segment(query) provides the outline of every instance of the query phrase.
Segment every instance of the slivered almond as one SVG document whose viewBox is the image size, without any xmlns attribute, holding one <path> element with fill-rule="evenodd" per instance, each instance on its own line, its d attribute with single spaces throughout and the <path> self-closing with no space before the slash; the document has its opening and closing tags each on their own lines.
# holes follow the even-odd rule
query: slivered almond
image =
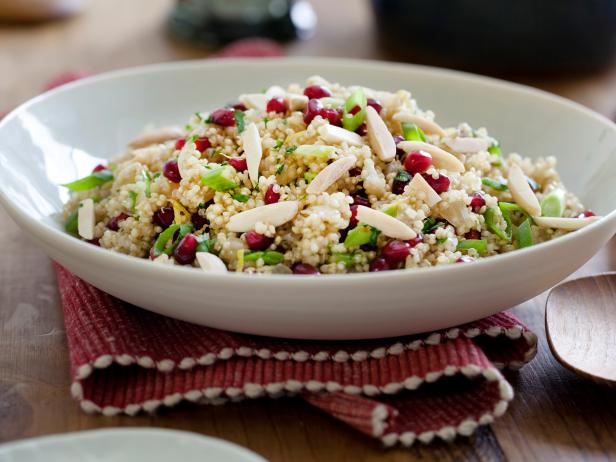
<svg viewBox="0 0 616 462">
<path fill-rule="evenodd" d="M 441 201 L 439 194 L 434 190 L 420 174 L 415 174 L 409 185 L 407 190 L 410 194 L 415 195 L 419 195 L 423 194 L 423 201 L 431 208 L 439 202 Z"/>
<path fill-rule="evenodd" d="M 247 108 L 254 109 L 264 112 L 266 109 L 268 98 L 265 94 L 258 93 L 256 94 L 243 94 L 238 97 L 239 101 L 244 104 Z"/>
<path fill-rule="evenodd" d="M 257 222 L 262 222 L 274 226 L 279 226 L 293 219 L 299 210 L 299 201 L 284 201 L 257 207 L 234 215 L 230 219 L 227 225 L 228 230 L 234 232 L 244 232 L 253 229 Z"/>
<path fill-rule="evenodd" d="M 361 146 L 364 144 L 360 135 L 340 127 L 335 126 L 328 124 L 319 127 L 318 132 L 323 140 L 329 143 L 346 143 L 353 146 Z"/>
<path fill-rule="evenodd" d="M 541 216 L 541 208 L 540 204 L 528 182 L 525 175 L 519 166 L 514 165 L 509 168 L 508 177 L 508 186 L 514 200 L 518 205 L 532 216 Z"/>
<path fill-rule="evenodd" d="M 436 134 L 442 137 L 445 136 L 445 132 L 443 128 L 435 122 L 428 119 L 424 117 L 411 113 L 407 111 L 402 111 L 397 113 L 393 117 L 393 119 L 401 123 L 411 123 L 415 124 L 420 128 L 427 133 L 431 133 Z"/>
<path fill-rule="evenodd" d="M 456 138 L 449 138 L 444 140 L 444 142 L 448 147 L 457 152 L 462 153 L 474 153 L 487 150 L 491 143 L 487 139 L 470 137 L 460 137 Z"/>
<path fill-rule="evenodd" d="M 439 207 L 439 211 L 440 215 L 444 218 L 456 228 L 463 228 L 470 218 L 470 214 L 469 210 L 465 204 L 458 201 L 450 204 L 447 208 L 443 207 Z"/>
<path fill-rule="evenodd" d="M 94 208 L 94 204 L 93 199 L 89 198 L 84 200 L 79 204 L 78 215 L 78 233 L 83 239 L 90 240 L 94 238 L 95 215 Z"/>
<path fill-rule="evenodd" d="M 366 126 L 370 144 L 373 150 L 381 160 L 387 162 L 392 160 L 395 158 L 396 150 L 396 145 L 390 132 L 385 123 L 373 107 L 367 105 L 366 110 Z"/>
<path fill-rule="evenodd" d="M 357 213 L 356 217 L 358 222 L 366 224 L 379 230 L 385 235 L 396 239 L 407 240 L 415 238 L 418 235 L 409 226 L 397 219 L 383 212 L 359 205 L 357 209 Z"/>
<path fill-rule="evenodd" d="M 599 216 L 595 216 L 579 218 L 546 217 L 537 217 L 533 216 L 532 219 L 537 225 L 543 227 L 573 231 L 584 227 L 602 218 Z"/>
<path fill-rule="evenodd" d="M 346 156 L 340 158 L 327 166 L 317 174 L 307 188 L 305 193 L 312 194 L 318 194 L 324 192 L 354 166 L 357 160 L 355 156 Z"/>
<path fill-rule="evenodd" d="M 253 185 L 258 185 L 259 169 L 262 156 L 262 150 L 261 139 L 257 128 L 254 123 L 250 123 L 246 128 L 242 135 L 243 143 L 243 148 L 245 153 L 249 176 Z"/>
<path fill-rule="evenodd" d="M 432 157 L 432 162 L 435 167 L 454 172 L 464 172 L 465 170 L 463 163 L 452 154 L 436 146 L 420 141 L 403 141 L 397 144 L 397 147 L 403 150 L 407 153 L 421 150 L 429 153 Z"/>
<path fill-rule="evenodd" d="M 184 136 L 184 131 L 177 127 L 168 126 L 170 127 L 162 127 L 144 132 L 133 139 L 128 144 L 128 146 L 133 149 L 142 148 L 154 144 L 163 143 L 170 140 L 174 140 Z"/>
<path fill-rule="evenodd" d="M 289 108 L 291 111 L 295 111 L 304 109 L 308 102 L 308 98 L 304 95 L 295 94 L 287 93 L 286 98 L 288 102 Z"/>
<path fill-rule="evenodd" d="M 226 266 L 224 262 L 217 256 L 211 253 L 207 252 L 196 252 L 196 258 L 199 265 L 204 271 L 220 273 L 224 273 L 228 271 Z"/>
</svg>

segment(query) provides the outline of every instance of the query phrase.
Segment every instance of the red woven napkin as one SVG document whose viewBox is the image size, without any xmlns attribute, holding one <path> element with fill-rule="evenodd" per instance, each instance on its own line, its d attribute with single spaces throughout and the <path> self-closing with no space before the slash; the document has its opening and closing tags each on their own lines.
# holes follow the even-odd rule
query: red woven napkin
<svg viewBox="0 0 616 462">
<path fill-rule="evenodd" d="M 366 341 L 336 342 L 277 339 L 225 332 L 164 317 L 127 304 L 97 289 L 56 265 L 68 341 L 73 381 L 71 391 L 86 412 L 101 412 L 106 415 L 124 413 L 133 415 L 141 411 L 151 412 L 162 406 L 171 407 L 183 400 L 207 404 L 251 398 L 296 395 L 363 433 L 379 439 L 388 446 L 398 443 L 410 446 L 417 439 L 428 444 L 436 437 L 450 441 L 457 435 L 470 435 L 478 425 L 488 424 L 504 413 L 513 396 L 512 388 L 498 369 L 517 369 L 532 358 L 536 351 L 536 337 L 514 316 L 505 312 L 459 327 L 414 336 Z"/>
</svg>

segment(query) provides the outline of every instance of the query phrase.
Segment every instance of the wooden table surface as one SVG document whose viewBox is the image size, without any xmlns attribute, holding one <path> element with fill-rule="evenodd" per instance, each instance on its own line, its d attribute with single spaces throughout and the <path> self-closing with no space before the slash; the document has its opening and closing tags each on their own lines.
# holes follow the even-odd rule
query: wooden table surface
<svg viewBox="0 0 616 462">
<path fill-rule="evenodd" d="M 221 437 L 252 449 L 272 461 L 307 461 L 512 460 L 616 460 L 616 393 L 610 389 L 582 380 L 555 362 L 546 345 L 543 322 L 545 294 L 515 308 L 515 312 L 540 336 L 538 357 L 518 374 L 509 377 L 517 394 L 508 412 L 489 428 L 483 428 L 470 439 L 459 439 L 455 443 L 387 450 L 297 399 L 258 400 L 220 407 L 183 406 L 151 416 L 109 418 L 85 415 L 69 395 L 69 369 L 66 340 L 50 260 L 25 237 L 0 209 L 0 248 L 4 254 L 0 266 L 0 442 L 54 433 L 113 426 L 158 426 L 189 430 Z M 70 69 L 94 72 L 154 62 L 205 57 L 208 52 L 170 42 L 163 32 L 163 21 L 172 0 L 93 0 L 84 14 L 68 20 L 33 26 L 0 26 L 0 109 L 11 106 L 35 95 L 49 78 Z M 316 36 L 311 41 L 289 44 L 288 54 L 378 58 L 382 55 L 373 41 L 374 31 L 367 5 L 354 0 L 314 1 L 320 21 Z M 578 101 L 612 118 L 616 113 L 616 68 L 599 74 L 525 81 Z M 577 273 L 586 274 L 616 269 L 616 239 Z"/>
</svg>

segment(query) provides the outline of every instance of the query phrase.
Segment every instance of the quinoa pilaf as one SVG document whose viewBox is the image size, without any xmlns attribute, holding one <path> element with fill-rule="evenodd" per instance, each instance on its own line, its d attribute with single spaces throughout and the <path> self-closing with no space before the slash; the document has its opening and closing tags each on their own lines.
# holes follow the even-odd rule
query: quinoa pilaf
<svg viewBox="0 0 616 462">
<path fill-rule="evenodd" d="M 537 244 L 585 226 L 598 218 L 563 187 L 556 170 L 554 156 L 531 160 L 514 153 L 504 156 L 497 140 L 491 137 L 485 128 L 472 129 L 466 122 L 449 129 L 436 124 L 433 112 L 421 110 L 408 91 L 384 92 L 357 86 L 344 87 L 315 76 L 308 79 L 305 87 L 292 83 L 286 90 L 276 85 L 259 93 L 241 95 L 236 103 L 210 112 L 196 112 L 184 128 L 168 127 L 148 130 L 130 142 L 127 151 L 95 169 L 89 176 L 65 185 L 74 192 L 64 209 L 66 231 L 97 246 L 164 264 L 192 265 L 210 271 L 305 274 L 363 272 L 463 263 Z"/>
</svg>

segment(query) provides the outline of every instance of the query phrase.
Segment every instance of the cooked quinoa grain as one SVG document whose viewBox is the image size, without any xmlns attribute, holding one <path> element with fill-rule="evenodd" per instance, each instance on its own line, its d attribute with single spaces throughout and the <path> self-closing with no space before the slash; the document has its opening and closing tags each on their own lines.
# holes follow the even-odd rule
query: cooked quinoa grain
<svg viewBox="0 0 616 462">
<path fill-rule="evenodd" d="M 98 166 L 91 175 L 64 186 L 75 191 L 63 210 L 67 231 L 102 247 L 163 264 L 188 264 L 210 271 L 226 270 L 249 273 L 304 274 L 361 272 L 424 267 L 476 260 L 547 241 L 597 220 L 574 195 L 566 191 L 557 174 L 555 157 L 532 160 L 515 153 L 504 156 L 498 143 L 484 128 L 473 129 L 466 123 L 447 128 L 438 125 L 432 112 L 421 110 L 408 91 L 389 92 L 332 84 L 320 77 L 310 77 L 304 87 L 292 83 L 286 90 L 274 86 L 262 93 L 239 95 L 240 109 L 226 108 L 193 114 L 184 130 L 166 127 L 141 134 L 129 144 L 128 149 L 105 166 Z M 304 88 L 317 84 L 328 90 L 319 95 Z"/>
</svg>

